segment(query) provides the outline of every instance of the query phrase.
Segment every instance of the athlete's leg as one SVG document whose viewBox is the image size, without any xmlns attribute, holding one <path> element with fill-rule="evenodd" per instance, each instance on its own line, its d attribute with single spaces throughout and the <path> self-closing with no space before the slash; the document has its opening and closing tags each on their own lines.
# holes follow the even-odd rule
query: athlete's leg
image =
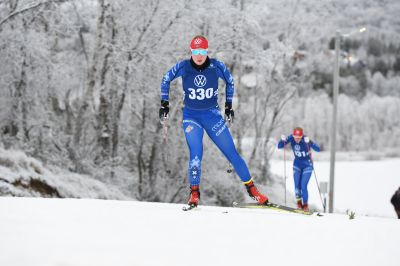
<svg viewBox="0 0 400 266">
<path fill-rule="evenodd" d="M 203 154 L 203 144 L 202 140 L 204 133 L 202 126 L 198 122 L 193 119 L 184 116 L 183 123 L 183 128 L 190 155 L 189 156 L 188 174 L 189 182 L 191 186 L 200 186 L 201 170 L 201 162 Z"/>
<path fill-rule="evenodd" d="M 302 173 L 302 169 L 299 167 L 295 165 L 293 165 L 293 174 L 294 180 L 295 192 L 296 200 L 301 199 L 302 195 L 301 185 Z"/>
<path fill-rule="evenodd" d="M 308 191 L 307 187 L 312 173 L 313 169 L 312 167 L 306 167 L 303 171 L 301 179 L 301 187 L 303 202 L 303 204 L 307 204 L 308 202 Z"/>
<path fill-rule="evenodd" d="M 242 158 L 238 153 L 236 149 L 231 135 L 225 121 L 221 115 L 219 109 L 210 109 L 207 113 L 202 120 L 202 124 L 207 133 L 212 140 L 217 146 L 233 166 L 236 172 L 242 181 L 246 183 L 251 180 L 251 176 L 248 168 L 246 164 Z"/>
</svg>

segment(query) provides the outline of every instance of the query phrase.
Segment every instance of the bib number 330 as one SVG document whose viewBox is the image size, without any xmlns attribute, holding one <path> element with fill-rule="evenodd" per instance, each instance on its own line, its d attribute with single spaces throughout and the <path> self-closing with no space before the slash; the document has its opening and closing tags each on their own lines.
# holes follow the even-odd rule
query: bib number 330
<svg viewBox="0 0 400 266">
<path fill-rule="evenodd" d="M 189 93 L 188 97 L 193 100 L 195 99 L 200 100 L 212 98 L 213 94 L 213 88 L 203 89 L 205 88 L 201 88 L 193 89 L 195 88 L 190 88 L 188 89 Z"/>
</svg>

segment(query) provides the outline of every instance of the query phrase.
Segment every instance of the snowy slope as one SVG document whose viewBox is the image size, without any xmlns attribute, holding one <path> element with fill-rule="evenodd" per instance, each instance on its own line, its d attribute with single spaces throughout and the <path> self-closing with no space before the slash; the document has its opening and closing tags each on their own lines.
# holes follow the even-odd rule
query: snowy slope
<svg viewBox="0 0 400 266">
<path fill-rule="evenodd" d="M 400 223 L 397 219 L 364 217 L 358 216 L 352 221 L 345 215 L 327 215 L 320 217 L 284 213 L 268 210 L 254 210 L 214 207 L 201 207 L 199 211 L 184 212 L 180 210 L 183 205 L 121 201 L 27 198 L 2 198 L 0 200 L 0 265 L 15 266 L 58 266 L 116 265 L 121 266 L 200 265 L 204 266 L 221 265 L 308 265 L 372 265 L 398 266 L 398 242 L 400 238 Z"/>
</svg>

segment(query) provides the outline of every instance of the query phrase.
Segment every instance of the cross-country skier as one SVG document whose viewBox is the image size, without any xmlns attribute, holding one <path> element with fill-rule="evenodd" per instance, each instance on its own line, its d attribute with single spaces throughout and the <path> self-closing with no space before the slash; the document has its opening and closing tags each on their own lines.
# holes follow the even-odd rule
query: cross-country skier
<svg viewBox="0 0 400 266">
<path fill-rule="evenodd" d="M 282 149 L 285 146 L 290 143 L 295 157 L 293 164 L 293 170 L 295 190 L 295 194 L 298 208 L 308 212 L 309 211 L 308 202 L 308 193 L 307 186 L 311 176 L 313 169 L 313 162 L 311 156 L 311 152 L 310 148 L 318 152 L 320 151 L 320 147 L 314 142 L 310 140 L 307 136 L 303 136 L 303 129 L 297 126 L 292 132 L 294 133 L 285 138 L 285 135 L 281 135 L 281 139 L 278 143 L 278 149 Z"/>
<path fill-rule="evenodd" d="M 234 93 L 234 85 L 233 78 L 226 66 L 220 61 L 208 57 L 208 40 L 203 36 L 198 35 L 192 39 L 190 44 L 191 58 L 179 62 L 168 71 L 162 79 L 161 88 L 161 107 L 159 111 L 159 115 L 161 120 L 167 119 L 169 110 L 169 98 L 170 82 L 181 76 L 184 94 L 183 123 L 183 129 L 189 150 L 190 155 L 188 167 L 188 175 L 190 186 L 190 196 L 188 202 L 190 206 L 194 207 L 198 205 L 200 198 L 201 165 L 203 154 L 203 136 L 204 130 L 233 166 L 236 172 L 245 185 L 250 196 L 260 204 L 264 204 L 268 202 L 268 197 L 258 191 L 250 174 L 247 165 L 238 153 L 236 149 L 231 135 L 219 108 L 217 100 L 218 94 L 218 78 L 222 79 L 226 84 L 225 115 L 228 121 L 233 121 L 234 117 L 234 112 L 232 108 L 232 101 Z"/>
</svg>

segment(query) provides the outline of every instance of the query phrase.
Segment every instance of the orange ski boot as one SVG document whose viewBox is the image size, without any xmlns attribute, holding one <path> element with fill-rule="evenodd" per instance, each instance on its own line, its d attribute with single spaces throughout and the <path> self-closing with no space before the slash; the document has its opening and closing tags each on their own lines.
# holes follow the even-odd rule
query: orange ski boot
<svg viewBox="0 0 400 266">
<path fill-rule="evenodd" d="M 301 198 L 297 198 L 297 209 L 298 209 L 302 210 L 303 208 L 303 206 Z"/>
<path fill-rule="evenodd" d="M 198 204 L 200 199 L 200 195 L 199 186 L 190 186 L 190 190 L 191 190 L 188 202 L 189 207 L 190 206 L 197 207 Z"/>
<path fill-rule="evenodd" d="M 268 197 L 259 192 L 254 183 L 251 179 L 249 182 L 245 183 L 246 189 L 250 197 L 257 201 L 260 205 L 264 205 L 268 203 Z"/>
</svg>

